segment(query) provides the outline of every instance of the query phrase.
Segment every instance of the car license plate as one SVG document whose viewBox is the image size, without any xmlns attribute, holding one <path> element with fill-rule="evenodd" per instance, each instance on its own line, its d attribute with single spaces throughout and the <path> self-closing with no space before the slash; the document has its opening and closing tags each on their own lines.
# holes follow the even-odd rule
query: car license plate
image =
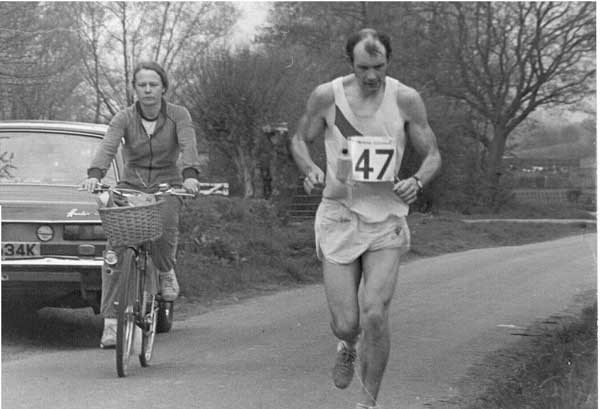
<svg viewBox="0 0 600 409">
<path fill-rule="evenodd" d="M 2 243 L 2 259 L 11 258 L 18 258 L 33 257 L 40 256 L 40 243 L 36 242 L 8 242 L 6 243 Z"/>
</svg>

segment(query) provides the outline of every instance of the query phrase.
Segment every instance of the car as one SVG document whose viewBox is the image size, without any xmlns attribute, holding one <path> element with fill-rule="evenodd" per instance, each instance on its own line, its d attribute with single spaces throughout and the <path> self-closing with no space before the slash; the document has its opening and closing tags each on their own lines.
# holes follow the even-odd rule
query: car
<svg viewBox="0 0 600 409">
<path fill-rule="evenodd" d="M 94 196 L 86 192 L 77 189 L 85 177 L 87 169 L 94 153 L 106 130 L 106 125 L 52 121 L 1 121 L 0 126 L 0 198 L 2 229 L 2 289 L 3 301 L 18 301 L 37 308 L 45 306 L 62 307 L 78 307 L 89 305 L 98 313 L 101 288 L 101 275 L 106 239 L 99 217 Z M 115 183 L 118 179 L 121 159 L 116 159 L 106 177 L 106 183 Z"/>
<path fill-rule="evenodd" d="M 3 307 L 10 308 L 10 303 L 17 303 L 36 309 L 43 307 L 63 307 L 72 308 L 91 307 L 99 314 L 101 294 L 101 272 L 104 267 L 103 254 L 106 247 L 106 237 L 99 217 L 95 195 L 78 189 L 85 177 L 95 151 L 107 129 L 107 125 L 73 122 L 51 121 L 0 121 L 0 194 L 2 263 L 1 267 Z M 118 180 L 123 165 L 120 149 L 102 182 L 113 186 Z M 159 314 L 159 332 L 168 332 L 172 323 L 172 303 L 161 303 Z"/>
</svg>

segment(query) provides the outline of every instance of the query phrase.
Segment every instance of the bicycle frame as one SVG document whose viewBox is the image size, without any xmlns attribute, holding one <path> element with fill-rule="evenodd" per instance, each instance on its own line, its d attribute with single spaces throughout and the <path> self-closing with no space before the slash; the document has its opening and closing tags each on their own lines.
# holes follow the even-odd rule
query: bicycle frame
<svg viewBox="0 0 600 409">
<path fill-rule="evenodd" d="M 150 242 L 144 242 L 138 248 L 138 254 L 137 263 L 139 274 L 139 286 L 142 299 L 136 301 L 138 305 L 136 320 L 136 324 L 141 330 L 142 340 L 141 350 L 139 354 L 140 363 L 143 367 L 147 366 L 152 356 L 153 346 L 156 333 L 157 317 L 158 306 L 157 301 L 158 287 L 158 270 L 149 262 L 151 255 L 150 246 Z"/>
<path fill-rule="evenodd" d="M 137 247 L 138 263 L 138 269 L 144 282 L 143 285 L 144 293 L 154 294 L 158 294 L 158 272 L 155 267 L 148 262 L 151 258 L 150 242 L 145 242 Z"/>
</svg>

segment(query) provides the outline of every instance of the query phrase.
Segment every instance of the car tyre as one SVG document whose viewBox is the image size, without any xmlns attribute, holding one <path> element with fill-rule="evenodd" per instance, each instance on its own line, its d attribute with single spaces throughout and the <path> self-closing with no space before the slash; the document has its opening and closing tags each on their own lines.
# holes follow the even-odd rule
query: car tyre
<svg viewBox="0 0 600 409">
<path fill-rule="evenodd" d="M 156 329 L 158 333 L 166 333 L 170 331 L 172 327 L 173 319 L 173 301 L 160 301 L 159 306 Z"/>
</svg>

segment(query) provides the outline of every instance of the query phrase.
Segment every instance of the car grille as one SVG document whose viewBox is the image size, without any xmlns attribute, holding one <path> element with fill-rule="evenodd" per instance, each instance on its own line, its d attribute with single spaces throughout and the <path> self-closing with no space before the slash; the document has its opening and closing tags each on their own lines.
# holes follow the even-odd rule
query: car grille
<svg viewBox="0 0 600 409">
<path fill-rule="evenodd" d="M 40 248 L 41 256 L 72 257 L 80 257 L 79 250 L 79 244 L 62 244 L 42 243 Z M 94 244 L 94 257 L 101 257 L 103 252 L 107 246 L 105 244 Z"/>
<path fill-rule="evenodd" d="M 106 241 L 106 236 L 104 230 L 101 225 L 87 224 L 77 225 L 79 224 L 68 224 L 64 225 L 63 238 L 66 241 L 93 240 Z"/>
</svg>

